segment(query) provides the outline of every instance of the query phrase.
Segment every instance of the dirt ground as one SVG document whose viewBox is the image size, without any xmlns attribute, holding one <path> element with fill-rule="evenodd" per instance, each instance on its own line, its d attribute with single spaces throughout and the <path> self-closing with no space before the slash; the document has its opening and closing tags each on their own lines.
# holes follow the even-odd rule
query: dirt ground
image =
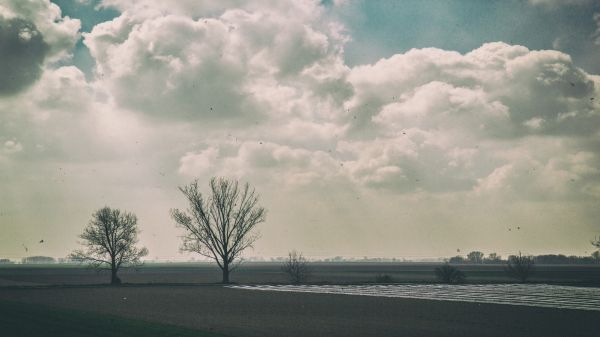
<svg viewBox="0 0 600 337">
<path fill-rule="evenodd" d="M 561 337 L 598 336 L 597 323 L 600 319 L 600 313 L 591 311 L 567 310 L 501 305 L 340 295 L 272 292 L 225 288 L 220 286 L 154 286 L 96 287 L 0 288 L 0 300 L 8 300 L 113 314 L 125 317 L 141 319 L 218 332 L 237 337 L 270 336 L 284 337 L 289 336 L 307 337 L 316 336 L 478 336 L 528 336 Z"/>
<path fill-rule="evenodd" d="M 312 263 L 313 271 L 309 281 L 315 283 L 345 284 L 350 283 L 365 283 L 374 282 L 377 275 L 384 274 L 391 276 L 395 282 L 435 282 L 434 268 L 440 264 L 428 263 Z M 110 274 L 76 266 L 45 266 L 9 265 L 0 267 L 0 286 L 22 285 L 63 285 L 98 284 L 107 283 L 110 279 Z M 197 264 L 163 264 L 157 265 L 149 264 L 137 269 L 121 269 L 120 276 L 124 283 L 181 283 L 192 284 L 221 282 L 221 271 L 213 264 L 195 263 Z M 582 285 L 600 285 L 600 265 L 565 265 L 561 266 L 539 265 L 531 281 L 536 282 Z M 281 272 L 281 263 L 246 263 L 231 274 L 232 282 L 243 284 L 256 283 L 285 283 L 289 281 L 285 274 Z M 467 275 L 467 282 L 511 282 L 506 274 L 504 265 L 462 265 L 458 267 Z"/>
</svg>

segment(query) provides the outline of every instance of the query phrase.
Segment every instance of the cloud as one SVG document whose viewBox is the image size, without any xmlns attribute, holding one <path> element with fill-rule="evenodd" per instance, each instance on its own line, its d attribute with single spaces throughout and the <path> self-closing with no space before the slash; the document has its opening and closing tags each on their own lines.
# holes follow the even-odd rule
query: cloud
<svg viewBox="0 0 600 337">
<path fill-rule="evenodd" d="M 595 37 L 594 43 L 597 45 L 600 45 L 600 13 L 594 13 L 593 18 L 596 23 L 597 28 L 594 34 L 593 33 L 593 37 Z"/>
<path fill-rule="evenodd" d="M 555 9 L 564 6 L 581 6 L 593 3 L 593 0 L 527 0 L 531 5 L 538 6 L 543 6 L 549 8 Z"/>
<path fill-rule="evenodd" d="M 597 189 L 600 176 L 600 172 L 597 168 L 600 163 L 600 156 L 596 153 L 584 150 L 574 151 L 565 140 L 557 139 L 537 139 L 528 143 L 517 144 L 511 149 L 500 151 L 495 155 L 506 159 L 505 164 L 496 168 L 487 176 L 479 179 L 475 190 L 478 195 L 500 195 L 505 193 L 515 198 L 521 198 L 537 200 L 552 199 L 566 199 L 573 200 L 597 197 Z M 532 143 L 536 144 L 535 151 L 532 151 Z"/>
<path fill-rule="evenodd" d="M 121 105 L 159 118 L 202 121 L 210 123 L 216 120 L 233 122 L 266 119 L 268 114 L 308 113 L 306 111 L 292 112 L 284 107 L 272 112 L 271 96 L 277 98 L 284 94 L 293 100 L 307 88 L 316 87 L 323 89 L 319 92 L 312 90 L 315 99 L 320 101 L 340 99 L 338 93 L 344 82 L 339 73 L 345 71 L 341 55 L 341 46 L 344 39 L 335 28 L 321 25 L 321 7 L 310 2 L 299 2 L 291 6 L 283 6 L 276 2 L 252 2 L 235 10 L 195 2 L 192 11 L 190 3 L 185 1 L 173 6 L 149 2 L 139 2 L 136 6 L 125 2 L 113 1 L 104 3 L 123 9 L 122 15 L 114 20 L 97 25 L 89 34 L 85 34 L 85 42 L 97 62 L 97 76 Z M 293 101 L 285 105 L 294 110 Z"/>
<path fill-rule="evenodd" d="M 2 149 L 5 154 L 11 154 L 20 152 L 23 150 L 23 146 L 18 142 L 15 140 L 6 140 L 3 145 L 3 149 Z"/>
<path fill-rule="evenodd" d="M 354 67 L 348 77 L 354 88 L 355 95 L 345 103 L 351 124 L 349 136 L 362 139 L 358 141 L 348 139 L 339 144 L 349 157 L 345 163 L 350 178 L 363 185 L 405 192 L 422 190 L 436 192 L 475 190 L 494 185 L 510 172 L 513 178 L 517 173 L 513 159 L 497 155 L 519 144 L 524 154 L 533 155 L 544 145 L 561 139 L 561 150 L 555 152 L 547 151 L 537 161 L 549 167 L 545 172 L 549 183 L 557 172 L 565 171 L 563 177 L 570 176 L 570 165 L 558 171 L 550 169 L 550 163 L 567 162 L 570 153 L 587 150 L 582 140 L 597 137 L 600 118 L 594 97 L 598 95 L 600 83 L 597 76 L 590 75 L 574 65 L 568 55 L 554 51 L 531 51 L 521 46 L 513 46 L 502 43 L 490 43 L 463 55 L 455 52 L 436 49 L 416 49 L 381 60 L 374 64 Z M 545 186 L 542 182 L 525 179 L 517 184 L 525 189 L 534 185 Z M 597 184 L 596 176 L 580 177 L 591 184 Z M 531 188 L 538 196 L 548 192 L 541 188 Z M 571 188 L 575 184 L 566 184 L 565 189 Z M 591 155 L 596 158 L 597 150 Z"/>
<path fill-rule="evenodd" d="M 338 164 L 330 154 L 322 151 L 313 151 L 262 141 L 247 141 L 240 144 L 230 144 L 226 146 L 221 145 L 223 150 L 213 146 L 198 152 L 188 152 L 180 160 L 179 173 L 189 177 L 205 177 L 217 175 L 231 176 L 236 178 L 249 179 L 257 183 L 263 184 L 266 182 L 284 187 L 293 187 L 304 186 L 328 180 L 339 174 Z"/>
<path fill-rule="evenodd" d="M 80 20 L 62 16 L 60 8 L 56 4 L 52 3 L 48 0 L 29 0 L 25 1 L 17 0 L 5 0 L 0 6 L 0 15 L 6 18 L 20 18 L 33 24 L 42 35 L 49 48 L 47 55 L 48 61 L 55 62 L 69 56 L 75 44 L 79 37 L 78 32 L 81 26 Z"/>
<path fill-rule="evenodd" d="M 0 76 L 4 79 L 0 85 L 0 95 L 3 96 L 15 94 L 25 89 L 38 80 L 47 62 L 55 62 L 68 56 L 78 37 L 77 33 L 80 26 L 79 20 L 61 17 L 60 8 L 47 0 L 23 1 L 9 0 L 0 4 L 0 52 Z"/>
<path fill-rule="evenodd" d="M 0 83 L 0 95 L 7 95 L 16 93 L 33 83 L 39 78 L 48 48 L 42 36 L 33 23 L 19 18 L 6 19 L 0 16 L 0 51 L 0 76 L 3 80 Z"/>
<path fill-rule="evenodd" d="M 377 62 L 337 73 L 350 86 L 344 100 L 316 100 L 315 87 L 304 87 L 301 95 L 297 93 L 298 88 L 277 77 L 270 78 L 269 90 L 262 91 L 256 100 L 270 111 L 290 111 L 282 116 L 271 112 L 260 125 L 253 125 L 244 132 L 237 131 L 234 142 L 206 141 L 201 150 L 191 150 L 180 158 L 179 173 L 188 176 L 226 173 L 235 176 L 249 176 L 262 181 L 265 176 L 291 187 L 295 178 L 302 184 L 313 184 L 317 179 L 395 193 L 482 193 L 486 191 L 509 194 L 510 186 L 517 186 L 522 196 L 533 199 L 552 193 L 563 198 L 571 197 L 598 184 L 596 174 L 578 176 L 573 165 L 565 164 L 557 169 L 557 163 L 569 163 L 571 153 L 585 153 L 591 164 L 599 155 L 586 144 L 599 133 L 595 97 L 599 89 L 598 78 L 576 67 L 568 55 L 554 51 L 532 51 L 524 47 L 491 42 L 465 54 L 431 48 L 411 50 Z M 523 168 L 531 163 L 529 157 L 540 167 L 538 179 L 532 179 Z M 557 176 L 565 181 L 562 187 L 550 188 Z M 505 156 L 516 147 L 520 149 L 522 157 Z M 550 146 L 560 144 L 558 151 L 539 151 Z M 323 123 L 323 111 L 329 114 Z M 505 183 L 505 188 L 491 189 Z"/>
<path fill-rule="evenodd" d="M 522 124 L 533 118 L 541 118 L 548 122 L 543 132 L 572 132 L 574 127 L 562 128 L 563 123 L 568 123 L 560 115 L 573 111 L 581 116 L 582 124 L 578 126 L 584 130 L 589 120 L 584 117 L 592 112 L 589 100 L 595 93 L 597 85 L 594 78 L 575 66 L 568 55 L 555 51 L 530 51 L 520 46 L 512 46 L 502 43 L 488 43 L 477 49 L 464 55 L 453 52 L 436 49 L 413 50 L 380 61 L 373 65 L 360 66 L 352 70 L 349 78 L 356 90 L 354 98 L 347 104 L 347 108 L 359 115 L 355 126 L 359 128 L 369 125 L 374 116 L 379 113 L 382 107 L 412 96 L 411 91 L 434 81 L 439 83 L 456 87 L 463 93 L 469 92 L 478 97 L 480 104 L 489 104 L 484 110 L 476 113 L 480 116 L 483 111 L 498 111 L 505 109 L 512 124 L 511 132 L 515 135 L 521 135 L 529 131 Z M 402 101 L 394 107 L 402 107 Z M 390 111 L 383 114 L 390 116 Z M 553 98 L 548 100 L 548 94 Z M 423 119 L 427 122 L 432 119 Z"/>
</svg>

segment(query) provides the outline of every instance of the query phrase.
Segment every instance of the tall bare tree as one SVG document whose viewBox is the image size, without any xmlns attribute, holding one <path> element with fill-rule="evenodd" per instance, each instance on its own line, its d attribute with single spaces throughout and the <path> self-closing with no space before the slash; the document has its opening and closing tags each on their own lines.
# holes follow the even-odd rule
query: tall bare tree
<svg viewBox="0 0 600 337">
<path fill-rule="evenodd" d="M 210 183 L 210 192 L 205 199 L 200 191 L 197 180 L 186 186 L 179 188 L 189 201 L 189 207 L 187 212 L 174 209 L 170 212 L 177 225 L 185 230 L 183 238 L 182 250 L 196 253 L 214 260 L 222 271 L 222 283 L 229 283 L 229 273 L 237 266 L 236 261 L 245 249 L 252 246 L 258 236 L 253 230 L 257 224 L 265 221 L 266 215 L 265 209 L 258 204 L 259 197 L 247 183 L 240 187 L 237 181 L 224 178 L 211 178 Z"/>
<path fill-rule="evenodd" d="M 84 250 L 76 250 L 69 256 L 73 259 L 89 263 L 94 267 L 99 268 L 110 268 L 111 272 L 111 284 L 120 284 L 120 280 L 117 274 L 121 266 L 126 265 L 136 265 L 140 263 L 140 258 L 148 254 L 147 248 L 141 248 L 135 247 L 138 241 L 137 236 L 139 232 L 137 225 L 137 218 L 134 214 L 116 209 L 112 209 L 108 207 L 104 207 L 93 213 L 92 218 L 82 234 L 79 237 L 84 240 L 80 243 L 87 248 Z"/>
</svg>

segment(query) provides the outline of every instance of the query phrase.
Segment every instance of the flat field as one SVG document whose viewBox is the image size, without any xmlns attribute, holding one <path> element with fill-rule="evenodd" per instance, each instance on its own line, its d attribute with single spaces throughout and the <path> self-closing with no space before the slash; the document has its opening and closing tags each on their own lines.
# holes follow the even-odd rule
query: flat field
<svg viewBox="0 0 600 337">
<path fill-rule="evenodd" d="M 125 285 L 118 287 L 107 286 L 108 273 L 70 265 L 29 266 L 25 265 L 0 266 L 0 336 L 15 337 L 30 337 L 42 335 L 68 337 L 91 337 L 90 331 L 100 331 L 99 336 L 153 336 L 152 331 L 163 331 L 155 336 L 169 336 L 172 331 L 178 336 L 205 336 L 207 332 L 241 337 L 266 336 L 347 336 L 529 336 L 560 337 L 598 336 L 597 323 L 600 319 L 600 311 L 549 308 L 408 298 L 357 296 L 337 294 L 260 291 L 225 287 L 214 284 L 220 281 L 220 270 L 213 265 L 200 263 L 186 264 L 149 264 L 136 269 L 123 269 L 120 274 Z M 377 275 L 386 274 L 398 282 L 417 285 L 434 281 L 434 269 L 438 264 L 414 263 L 315 263 L 310 281 L 315 284 L 373 284 Z M 533 282 L 589 286 L 599 285 L 600 266 L 581 266 L 538 266 Z M 246 263 L 232 274 L 232 281 L 242 285 L 256 284 L 263 285 L 287 283 L 278 263 Z M 476 284 L 509 282 L 502 265 L 461 265 L 468 281 Z M 117 330 L 100 330 L 94 322 L 117 325 Z M 21 328 L 47 327 L 27 333 Z"/>
<path fill-rule="evenodd" d="M 115 337 L 224 337 L 220 335 L 177 326 L 124 318 L 113 315 L 102 314 L 52 307 L 43 305 L 14 302 L 0 301 L 0 334 L 4 337 L 102 337 L 110 336 Z"/>
<path fill-rule="evenodd" d="M 313 263 L 310 282 L 320 284 L 348 284 L 373 283 L 378 274 L 387 274 L 398 282 L 430 283 L 435 281 L 434 268 L 441 264 L 429 263 Z M 5 265 L 0 267 L 0 286 L 23 285 L 66 285 L 99 284 L 108 282 L 109 274 L 74 265 Z M 123 269 L 120 273 L 123 283 L 140 284 L 183 284 L 216 283 L 221 281 L 221 272 L 215 265 L 206 263 L 181 263 L 177 264 L 147 264 L 139 268 Z M 600 265 L 538 265 L 531 281 L 539 283 L 584 285 L 600 285 Z M 275 284 L 288 282 L 286 275 L 282 273 L 278 263 L 245 263 L 230 275 L 232 282 L 243 284 Z M 512 282 L 505 274 L 503 265 L 457 265 L 466 274 L 468 283 L 495 283 Z"/>
<path fill-rule="evenodd" d="M 325 294 L 258 291 L 229 288 L 216 285 L 194 286 L 155 286 L 101 286 L 30 288 L 0 288 L 0 303 L 10 311 L 14 303 L 40 308 L 51 307 L 103 315 L 110 314 L 121 318 L 140 320 L 154 324 L 168 324 L 199 331 L 197 336 L 203 336 L 203 331 L 241 337 L 329 336 L 360 337 L 379 336 L 475 336 L 479 337 L 494 336 L 561 337 L 598 336 L 597 323 L 600 319 L 600 312 L 505 305 L 378 297 Z M 26 321 L 31 325 L 43 325 L 53 313 L 40 310 Z M 76 329 L 77 323 L 72 320 L 65 323 L 54 319 L 54 324 L 63 325 L 68 329 Z M 1 321 L 3 325 L 0 331 L 15 331 L 14 322 Z M 87 336 L 70 333 L 65 332 L 64 336 Z M 15 334 L 9 337 L 31 336 Z M 107 329 L 105 336 L 113 336 Z"/>
</svg>

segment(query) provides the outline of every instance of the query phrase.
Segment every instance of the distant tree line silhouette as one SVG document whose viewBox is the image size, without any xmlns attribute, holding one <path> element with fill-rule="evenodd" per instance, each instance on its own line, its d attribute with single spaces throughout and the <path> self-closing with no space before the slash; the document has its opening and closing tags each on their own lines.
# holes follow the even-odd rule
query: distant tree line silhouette
<svg viewBox="0 0 600 337">
<path fill-rule="evenodd" d="M 52 257 L 44 256 L 28 256 L 30 257 L 26 257 L 22 258 L 21 263 L 24 264 L 51 264 L 56 263 L 56 259 Z"/>
<path fill-rule="evenodd" d="M 574 255 L 568 256 L 561 254 L 551 254 L 535 255 L 531 257 L 536 264 L 557 264 L 561 265 L 576 264 L 595 264 L 600 263 L 600 253 L 597 251 L 588 256 L 576 256 Z M 493 252 L 484 258 L 483 253 L 475 251 L 470 253 L 466 257 L 460 255 L 449 258 L 447 262 L 451 264 L 505 264 L 513 257 L 518 255 L 511 255 L 506 259 L 505 259 Z"/>
</svg>

